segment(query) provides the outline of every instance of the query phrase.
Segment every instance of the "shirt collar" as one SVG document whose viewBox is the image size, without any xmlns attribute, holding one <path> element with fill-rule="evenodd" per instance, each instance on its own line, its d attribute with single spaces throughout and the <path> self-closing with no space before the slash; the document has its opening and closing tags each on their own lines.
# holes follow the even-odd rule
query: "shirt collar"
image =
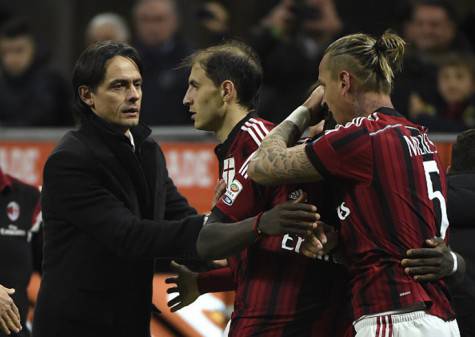
<svg viewBox="0 0 475 337">
<path fill-rule="evenodd" d="M 110 137 L 116 137 L 125 141 L 135 149 L 136 147 L 140 148 L 143 142 L 149 137 L 151 133 L 151 129 L 146 126 L 141 122 L 136 126 L 132 127 L 129 131 L 133 138 L 128 137 L 115 126 L 107 122 L 93 113 L 91 112 L 82 116 L 81 124 L 91 124 L 103 134 L 107 135 Z"/>
<path fill-rule="evenodd" d="M 218 157 L 219 158 L 223 158 L 227 153 L 231 145 L 235 139 L 239 132 L 242 126 L 246 122 L 251 118 L 255 118 L 258 117 L 257 113 L 254 111 L 250 111 L 241 121 L 236 124 L 229 134 L 225 141 L 215 147 L 215 152 Z"/>
<path fill-rule="evenodd" d="M 127 130 L 125 134 L 125 135 L 129 140 L 134 152 L 135 152 L 135 143 L 133 135 L 130 130 Z"/>
<path fill-rule="evenodd" d="M 378 112 L 386 115 L 398 117 L 403 117 L 400 113 L 393 108 L 389 107 L 381 107 L 377 109 L 376 108 L 375 112 Z"/>
</svg>

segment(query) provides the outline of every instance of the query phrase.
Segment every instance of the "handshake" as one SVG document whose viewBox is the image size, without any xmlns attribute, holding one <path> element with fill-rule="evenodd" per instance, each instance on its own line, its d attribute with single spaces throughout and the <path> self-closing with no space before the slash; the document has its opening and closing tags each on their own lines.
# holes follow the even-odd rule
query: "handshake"
<svg viewBox="0 0 475 337">
<path fill-rule="evenodd" d="M 327 254 L 338 245 L 338 234 L 334 227 L 327 224 L 320 220 L 320 215 L 317 211 L 317 207 L 303 202 L 306 198 L 306 194 L 302 193 L 294 200 L 282 203 L 263 213 L 256 224 L 256 229 L 258 234 L 275 235 L 294 234 L 299 236 L 304 240 L 300 248 L 300 252 L 307 257 L 314 258 Z"/>
</svg>

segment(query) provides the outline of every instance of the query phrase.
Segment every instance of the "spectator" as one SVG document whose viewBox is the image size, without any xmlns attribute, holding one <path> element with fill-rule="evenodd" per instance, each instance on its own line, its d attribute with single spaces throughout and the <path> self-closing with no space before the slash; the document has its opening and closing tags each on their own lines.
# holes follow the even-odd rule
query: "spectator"
<svg viewBox="0 0 475 337">
<path fill-rule="evenodd" d="M 40 204 L 39 206 L 40 194 L 38 188 L 26 184 L 2 172 L 0 167 L 0 209 L 7 211 L 0 213 L 0 283 L 16 290 L 12 296 L 19 309 L 21 324 L 24 328 L 14 336 L 23 337 L 31 336 L 25 325 L 29 306 L 27 294 L 27 288 L 33 271 L 41 272 L 42 248 L 42 238 Z M 0 332 L 1 337 L 7 334 Z"/>
<path fill-rule="evenodd" d="M 128 42 L 130 38 L 130 32 L 126 22 L 120 15 L 113 13 L 102 13 L 95 16 L 90 20 L 86 29 L 86 45 L 90 45 L 100 41 L 104 41 L 109 40 L 119 42 Z"/>
<path fill-rule="evenodd" d="M 466 274 L 462 284 L 450 288 L 455 309 L 462 337 L 475 337 L 475 250 L 473 244 L 475 237 L 475 212 L 473 206 L 475 202 L 475 129 L 471 129 L 462 133 L 457 137 L 457 141 L 453 148 L 452 157 L 452 165 L 449 169 L 448 180 L 448 215 L 452 230 L 450 240 L 451 248 L 459 253 L 464 257 L 466 264 Z"/>
<path fill-rule="evenodd" d="M 290 110 L 305 98 L 309 87 L 314 81 L 315 64 L 319 61 L 321 53 L 327 45 L 342 30 L 342 25 L 332 0 L 317 1 L 309 0 L 303 1 L 281 0 L 252 32 L 251 43 L 259 55 L 262 62 L 265 75 L 260 97 L 258 112 L 264 118 L 273 122 L 280 122 Z"/>
<path fill-rule="evenodd" d="M 373 35 L 380 35 L 389 28 L 398 31 L 402 22 L 402 18 L 406 15 L 410 0 L 386 0 L 382 2 L 379 0 L 360 0 L 356 1 L 338 0 L 334 0 L 338 12 L 344 24 L 344 33 L 355 33 L 362 32 Z M 368 20 L 368 14 L 377 11 L 377 15 L 373 15 Z"/>
<path fill-rule="evenodd" d="M 404 36 L 408 43 L 409 47 L 404 60 L 402 73 L 396 79 L 392 96 L 396 108 L 400 111 L 409 111 L 409 102 L 411 95 L 415 93 L 427 102 L 434 102 L 436 98 L 437 86 L 437 67 L 441 60 L 445 58 L 447 54 L 455 51 L 460 52 L 470 52 L 471 48 L 468 42 L 458 30 L 457 25 L 457 18 L 450 2 L 443 0 L 417 0 L 409 12 L 409 19 L 404 26 Z"/>
<path fill-rule="evenodd" d="M 186 90 L 187 74 L 186 69 L 176 69 L 182 59 L 192 53 L 188 43 L 178 35 L 179 21 L 175 0 L 139 0 L 134 8 L 134 22 L 136 30 L 136 37 L 134 45 L 141 55 L 144 67 L 143 88 L 142 122 L 151 125 L 168 125 L 191 124 L 190 115 L 182 104 L 182 97 Z"/>
<path fill-rule="evenodd" d="M 227 8 L 222 4 L 216 1 L 209 1 L 205 3 L 197 10 L 196 15 L 200 23 L 199 27 L 195 27 L 200 31 L 200 46 L 210 46 L 214 44 L 217 44 L 227 39 L 230 35 L 230 16 Z"/>
<path fill-rule="evenodd" d="M 431 131 L 452 132 L 458 132 L 471 127 L 475 127 L 475 64 L 472 56 L 452 54 L 448 56 L 445 60 L 441 61 L 437 74 L 437 83 L 439 96 L 434 105 L 425 101 L 415 93 L 410 97 L 410 117 L 418 123 L 427 126 Z"/>
<path fill-rule="evenodd" d="M 4 25 L 0 33 L 0 60 L 1 64 L 0 83 L 0 125 L 5 126 L 56 126 L 71 124 L 70 96 L 67 84 L 61 76 L 47 65 L 45 56 L 40 53 L 29 25 L 24 19 L 13 19 Z"/>
</svg>

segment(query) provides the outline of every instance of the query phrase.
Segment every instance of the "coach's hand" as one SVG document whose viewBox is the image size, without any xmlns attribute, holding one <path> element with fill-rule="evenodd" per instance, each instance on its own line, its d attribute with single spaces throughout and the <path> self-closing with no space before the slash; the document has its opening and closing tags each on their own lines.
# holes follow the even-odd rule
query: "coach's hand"
<svg viewBox="0 0 475 337">
<path fill-rule="evenodd" d="M 269 235 L 296 234 L 303 237 L 310 234 L 317 229 L 317 222 L 320 218 L 320 216 L 317 212 L 317 207 L 303 202 L 307 196 L 303 192 L 296 200 L 285 202 L 276 206 L 262 215 L 258 227 L 263 233 Z"/>
<path fill-rule="evenodd" d="M 172 269 L 177 275 L 166 279 L 164 283 L 170 284 L 174 284 L 175 286 L 168 289 L 167 294 L 178 293 L 178 295 L 169 301 L 167 304 L 171 311 L 174 312 L 194 302 L 200 295 L 198 288 L 197 277 L 197 273 L 191 271 L 185 266 L 172 261 L 170 265 Z"/>
<path fill-rule="evenodd" d="M 17 307 L 10 296 L 15 293 L 15 290 L 4 287 L 0 284 L 0 330 L 8 335 L 12 332 L 18 332 L 22 329 L 20 321 L 20 317 L 19 312 Z"/>
<path fill-rule="evenodd" d="M 401 264 L 404 268 L 405 273 L 414 277 L 415 280 L 420 281 L 435 281 L 450 275 L 454 265 L 454 261 L 449 249 L 442 238 L 434 238 L 433 239 L 429 239 L 425 242 L 428 248 L 409 249 L 406 253 L 406 257 L 401 262 Z"/>
</svg>

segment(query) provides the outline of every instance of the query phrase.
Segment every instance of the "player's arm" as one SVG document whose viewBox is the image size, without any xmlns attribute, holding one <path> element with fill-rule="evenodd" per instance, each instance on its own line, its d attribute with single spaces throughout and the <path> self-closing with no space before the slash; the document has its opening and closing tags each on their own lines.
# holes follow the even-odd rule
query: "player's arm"
<svg viewBox="0 0 475 337">
<path fill-rule="evenodd" d="M 320 216 L 317 212 L 316 206 L 301 202 L 304 196 L 302 196 L 295 201 L 284 202 L 265 212 L 261 213 L 256 216 L 237 222 L 226 222 L 222 220 L 225 214 L 219 216 L 217 207 L 210 215 L 209 219 L 200 232 L 197 242 L 197 250 L 200 257 L 207 260 L 214 259 L 219 259 L 234 255 L 239 252 L 244 248 L 252 244 L 262 235 L 281 235 L 287 233 L 291 233 L 304 236 L 311 232 L 317 228 L 317 221 Z"/>
<path fill-rule="evenodd" d="M 448 282 L 455 284 L 463 280 L 466 268 L 465 261 L 461 255 L 451 251 L 443 239 L 437 238 L 425 240 L 427 247 L 423 248 L 411 249 L 407 251 L 406 256 L 401 262 L 406 274 L 413 276 L 415 280 L 424 282 L 429 281 L 434 281 L 443 278 Z"/>
<path fill-rule="evenodd" d="M 300 137 L 305 129 L 309 126 L 312 120 L 318 122 L 322 119 L 320 106 L 323 98 L 323 89 L 319 86 L 307 100 L 303 105 L 299 107 L 293 112 L 285 120 L 272 130 L 262 142 L 259 148 L 251 160 L 248 170 L 249 176 L 258 183 L 264 185 L 273 185 L 287 183 L 294 183 L 316 181 L 321 180 L 322 176 L 310 161 L 305 151 L 305 144 L 293 146 Z"/>
</svg>

